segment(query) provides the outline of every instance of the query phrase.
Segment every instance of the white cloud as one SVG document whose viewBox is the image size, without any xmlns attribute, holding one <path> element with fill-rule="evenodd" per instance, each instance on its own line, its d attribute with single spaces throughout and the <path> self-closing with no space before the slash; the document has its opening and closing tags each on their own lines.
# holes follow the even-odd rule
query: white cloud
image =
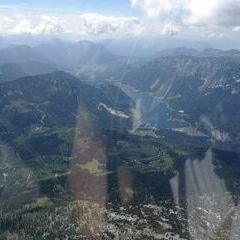
<svg viewBox="0 0 240 240">
<path fill-rule="evenodd" d="M 178 26 L 173 24 L 170 22 L 165 24 L 164 24 L 162 28 L 162 32 L 161 30 L 162 35 L 170 35 L 168 36 L 174 35 L 180 32 L 181 31 L 181 27 Z"/>
<path fill-rule="evenodd" d="M 240 32 L 240 26 L 235 26 L 232 30 L 235 32 Z"/>
<path fill-rule="evenodd" d="M 54 16 L 50 15 L 40 15 L 36 16 L 22 15 L 0 15 L 0 34 L 20 34 L 43 35 L 52 35 L 65 34 L 80 35 L 84 36 L 88 35 L 91 36 L 127 34 L 138 34 L 142 31 L 143 27 L 139 19 L 135 17 L 122 17 L 106 16 L 98 14 L 88 13 L 89 14 L 73 15 L 58 15 Z"/>
<path fill-rule="evenodd" d="M 34 34 L 58 34 L 64 32 L 64 31 L 61 25 L 62 22 L 63 21 L 56 17 L 53 17 L 45 15 L 43 15 L 42 14 L 40 23 L 37 25 L 33 31 Z"/>
<path fill-rule="evenodd" d="M 85 37 L 91 36 L 95 37 L 98 36 L 102 37 L 137 36 L 149 34 L 162 35 L 174 35 L 180 31 L 180 27 L 175 24 L 166 22 L 166 23 L 159 24 L 158 22 L 141 20 L 136 17 L 122 17 L 108 16 L 91 13 L 76 15 L 38 15 L 31 16 L 27 15 L 16 15 L 0 16 L 0 34 L 20 34 L 43 35 L 71 35 Z"/>
<path fill-rule="evenodd" d="M 157 18 L 161 21 L 170 22 L 177 24 L 186 26 L 193 25 L 218 25 L 227 26 L 236 25 L 240 24 L 240 0 L 130 0 L 133 7 L 137 7 L 141 9 L 143 13 L 145 13 L 147 17 L 153 18 Z"/>
<path fill-rule="evenodd" d="M 79 16 L 79 29 L 80 27 L 82 33 L 84 34 L 97 35 L 107 34 L 122 33 L 134 33 L 139 28 L 140 24 L 140 22 L 138 18 L 132 17 L 119 17 L 107 16 L 96 14 L 83 14 Z"/>
<path fill-rule="evenodd" d="M 58 13 L 43 14 L 43 10 L 37 12 L 31 11 L 26 12 L 19 11 L 26 14 L 15 14 L 13 10 L 7 14 L 0 14 L 0 34 L 20 34 L 43 35 L 66 35 L 87 38 L 88 36 L 93 37 L 108 37 L 112 38 L 120 36 L 163 35 L 174 35 L 180 33 L 187 34 L 193 31 L 202 35 L 215 37 L 218 38 L 224 34 L 224 28 L 230 28 L 231 31 L 238 32 L 240 24 L 240 0 L 129 0 L 134 8 L 139 8 L 144 13 L 142 17 L 135 17 L 131 16 L 127 17 L 108 16 L 99 14 L 89 13 L 82 14 Z M 219 27 L 222 28 L 221 30 L 215 29 Z"/>
<path fill-rule="evenodd" d="M 4 16 L 0 16 L 0 33 L 3 34 L 30 34 L 34 35 L 41 34 L 57 34 L 62 32 L 63 30 L 61 26 L 61 21 L 57 18 L 45 15 L 38 16 L 37 18 L 35 17 L 28 16 L 22 15 L 16 14 L 18 15 Z"/>
<path fill-rule="evenodd" d="M 0 33 L 5 33 L 9 31 L 9 29 L 13 28 L 15 23 L 15 22 L 12 18 L 5 16 L 0 16 Z"/>
<path fill-rule="evenodd" d="M 223 33 L 220 33 L 213 32 L 209 33 L 208 37 L 213 38 L 221 38 L 225 36 Z"/>
<path fill-rule="evenodd" d="M 149 17 L 157 17 L 166 18 L 173 14 L 174 13 L 180 10 L 184 4 L 182 3 L 187 1 L 183 0 L 138 0 L 130 0 L 132 4 L 133 7 L 138 7 Z"/>
</svg>

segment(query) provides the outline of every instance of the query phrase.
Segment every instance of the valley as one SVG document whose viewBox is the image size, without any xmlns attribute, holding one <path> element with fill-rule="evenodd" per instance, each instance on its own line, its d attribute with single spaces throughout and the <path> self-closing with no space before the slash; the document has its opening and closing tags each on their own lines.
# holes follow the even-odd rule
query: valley
<svg viewBox="0 0 240 240">
<path fill-rule="evenodd" d="M 232 231 L 233 237 L 238 238 L 240 177 L 239 128 L 239 81 L 240 61 L 238 52 L 218 51 L 208 51 L 201 53 L 188 49 L 175 50 L 157 58 L 144 60 L 116 56 L 102 46 L 88 42 L 41 45 L 30 50 L 26 47 L 4 49 L 1 56 L 0 113 L 0 238 L 5 240 L 20 239 L 30 240 L 35 239 L 137 239 L 218 239 Z M 22 51 L 30 53 L 23 62 L 21 58 Z M 23 66 L 28 66 L 31 71 L 26 71 Z M 53 63 L 55 57 L 59 62 Z M 43 54 L 40 58 L 38 50 Z M 85 64 L 90 55 L 89 63 Z M 35 60 L 42 62 L 37 64 Z"/>
</svg>

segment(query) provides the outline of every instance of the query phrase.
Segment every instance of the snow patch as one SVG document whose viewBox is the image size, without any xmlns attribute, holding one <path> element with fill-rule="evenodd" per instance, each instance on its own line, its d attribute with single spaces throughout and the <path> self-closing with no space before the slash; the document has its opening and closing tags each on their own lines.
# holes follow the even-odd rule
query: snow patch
<svg viewBox="0 0 240 240">
<path fill-rule="evenodd" d="M 107 106 L 106 104 L 102 103 L 100 103 L 98 107 L 98 108 L 100 111 L 102 107 L 103 108 L 109 112 L 111 114 L 120 118 L 123 118 L 128 119 L 129 117 L 127 114 L 121 111 L 113 109 L 112 108 Z"/>
</svg>

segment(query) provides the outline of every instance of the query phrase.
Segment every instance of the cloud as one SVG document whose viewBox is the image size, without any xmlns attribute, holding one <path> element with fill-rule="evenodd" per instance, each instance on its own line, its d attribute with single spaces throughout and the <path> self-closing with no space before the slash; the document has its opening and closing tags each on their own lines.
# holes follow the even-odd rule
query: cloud
<svg viewBox="0 0 240 240">
<path fill-rule="evenodd" d="M 58 34 L 62 32 L 63 32 L 63 30 L 61 26 L 61 22 L 58 18 L 50 16 L 45 15 L 41 15 L 36 18 L 37 17 L 28 16 L 17 14 L 18 15 L 4 16 L 0 16 L 0 33 L 3 34 L 33 34 L 31 35 L 45 34 L 49 35 L 50 34 Z"/>
<path fill-rule="evenodd" d="M 176 34 L 180 32 L 181 31 L 181 27 L 177 25 L 175 25 L 170 22 L 169 23 L 165 23 L 162 27 L 161 33 L 163 34 L 161 35 L 166 35 L 171 36 Z"/>
<path fill-rule="evenodd" d="M 157 18 L 160 20 L 158 21 L 175 23 L 175 24 L 187 26 L 192 25 L 210 25 L 229 26 L 240 25 L 240 0 L 130 0 L 132 7 L 139 8 L 147 17 L 152 18 Z"/>
<path fill-rule="evenodd" d="M 9 31 L 9 29 L 13 28 L 13 27 L 15 23 L 15 21 L 13 19 L 6 16 L 0 16 L 0 33 L 5 33 Z"/>
<path fill-rule="evenodd" d="M 16 15 L 0 16 L 0 34 L 12 34 L 49 35 L 69 35 L 81 37 L 107 37 L 140 36 L 149 34 L 154 35 L 174 35 L 180 31 L 180 27 L 172 23 L 167 23 L 159 24 L 158 22 L 150 21 L 144 21 L 136 17 L 122 17 L 108 16 L 92 13 L 85 13 L 87 14 L 73 15 L 34 15 Z"/>
<path fill-rule="evenodd" d="M 96 14 L 83 14 L 79 16 L 79 29 L 80 27 L 82 33 L 84 34 L 97 35 L 109 34 L 120 33 L 132 33 L 136 32 L 140 25 L 140 21 L 138 18 L 134 17 L 119 17 L 107 16 Z"/>
<path fill-rule="evenodd" d="M 0 34 L 19 34 L 42 35 L 46 35 L 50 36 L 55 35 L 60 36 L 64 35 L 79 38 L 98 37 L 107 38 L 135 36 L 144 36 L 175 35 L 180 33 L 188 35 L 198 33 L 202 36 L 220 38 L 226 33 L 227 27 L 232 32 L 239 32 L 240 20 L 240 0 L 129 0 L 134 8 L 139 8 L 143 14 L 137 17 L 129 16 L 123 17 L 113 16 L 109 16 L 93 13 L 78 14 L 58 12 L 45 14 L 44 10 L 35 11 L 26 11 L 22 10 L 9 12 L 4 14 L 0 14 Z M 15 12 L 20 12 L 23 14 L 15 14 Z"/>
<path fill-rule="evenodd" d="M 240 32 L 240 26 L 235 26 L 232 30 L 235 32 Z"/>
<path fill-rule="evenodd" d="M 138 34 L 141 32 L 143 27 L 139 19 L 135 17 L 122 17 L 106 16 L 98 14 L 88 13 L 89 14 L 73 15 L 75 14 L 57 15 L 54 16 L 50 15 L 35 15 L 31 16 L 27 15 L 0 15 L 0 34 L 20 34 L 43 35 L 49 35 L 70 34 L 75 35 L 90 36 L 115 35 Z"/>
<path fill-rule="evenodd" d="M 182 7 L 184 1 L 182 0 L 137 0 L 130 0 L 133 7 L 138 7 L 149 17 L 155 18 L 156 17 L 161 17 L 162 19 L 167 18 L 169 18 L 174 12 L 174 14 L 178 12 Z"/>
<path fill-rule="evenodd" d="M 59 34 L 63 32 L 65 32 L 64 31 L 61 25 L 62 20 L 58 20 L 60 19 L 56 17 L 46 16 L 48 15 L 43 15 L 42 14 L 40 23 L 34 28 L 33 33 L 36 34 Z"/>
</svg>

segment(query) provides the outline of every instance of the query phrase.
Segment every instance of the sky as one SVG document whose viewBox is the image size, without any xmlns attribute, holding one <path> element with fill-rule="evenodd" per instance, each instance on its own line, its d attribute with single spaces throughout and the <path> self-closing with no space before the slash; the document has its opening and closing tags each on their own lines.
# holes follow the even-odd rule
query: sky
<svg viewBox="0 0 240 240">
<path fill-rule="evenodd" d="M 240 36 L 240 0 L 43 0 L 39 1 L 35 0 L 0 0 L 0 35 L 5 36 L 27 35 L 36 36 L 66 37 L 75 39 L 84 38 L 107 39 L 111 38 L 148 37 L 184 38 L 196 40 L 202 40 L 210 42 L 217 42 L 221 45 L 227 45 L 228 48 L 238 46 L 238 40 Z"/>
<path fill-rule="evenodd" d="M 43 1 L 29 0 L 0 0 L 1 5 L 6 7 L 21 8 L 26 10 L 28 9 L 32 10 L 33 9 L 41 11 L 42 10 L 44 11 L 55 12 L 81 13 L 85 12 L 86 13 L 91 12 L 104 14 L 125 15 L 129 15 L 134 14 L 134 10 L 131 7 L 130 1 L 126 0 L 41 0 Z"/>
</svg>

